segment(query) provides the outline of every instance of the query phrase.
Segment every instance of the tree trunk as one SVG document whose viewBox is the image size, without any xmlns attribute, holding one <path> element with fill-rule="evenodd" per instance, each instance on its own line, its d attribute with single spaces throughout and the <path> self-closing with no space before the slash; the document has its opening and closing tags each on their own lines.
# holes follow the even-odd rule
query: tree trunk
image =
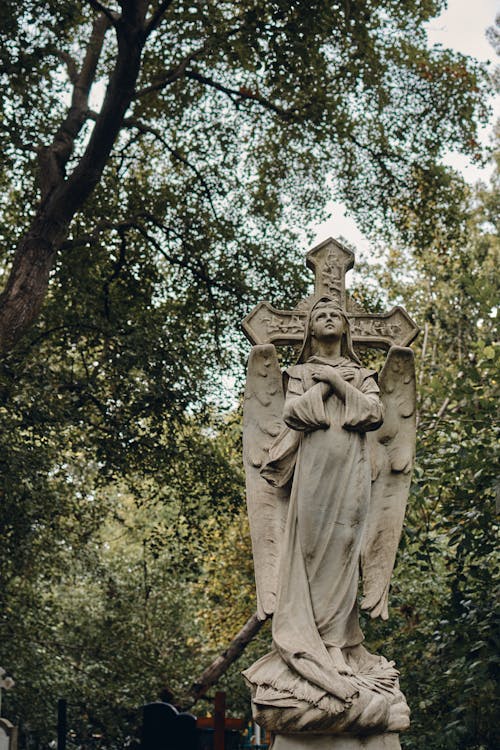
<svg viewBox="0 0 500 750">
<path fill-rule="evenodd" d="M 87 99 L 109 20 L 97 18 L 82 69 L 75 83 L 72 104 L 52 143 L 39 151 L 41 203 L 27 232 L 19 241 L 6 285 L 0 296 L 0 353 L 9 350 L 38 317 L 47 292 L 49 277 L 61 245 L 67 236 L 71 221 L 84 204 L 100 180 L 117 137 L 123 125 L 124 116 L 133 98 L 141 63 L 142 52 L 146 39 L 144 25 L 147 3 L 142 0 L 135 0 L 125 5 L 123 15 L 115 22 L 118 45 L 118 52 L 114 69 L 110 76 L 104 101 L 85 151 L 72 173 L 66 178 L 64 169 L 73 149 L 74 141 L 87 117 Z"/>
<path fill-rule="evenodd" d="M 46 295 L 50 272 L 54 264 L 57 248 L 67 234 L 68 225 L 58 223 L 54 218 L 50 219 L 42 214 L 36 217 L 27 233 L 20 239 L 6 286 L 0 296 L 0 352 L 5 352 L 13 346 L 37 317 Z"/>
<path fill-rule="evenodd" d="M 250 642 L 260 630 L 266 621 L 261 620 L 257 617 L 257 613 L 254 613 L 232 640 L 226 650 L 215 659 L 204 671 L 197 680 L 191 686 L 188 692 L 181 702 L 182 710 L 189 710 L 200 698 L 204 696 L 208 689 L 217 683 L 220 678 L 227 670 L 239 657 Z"/>
</svg>

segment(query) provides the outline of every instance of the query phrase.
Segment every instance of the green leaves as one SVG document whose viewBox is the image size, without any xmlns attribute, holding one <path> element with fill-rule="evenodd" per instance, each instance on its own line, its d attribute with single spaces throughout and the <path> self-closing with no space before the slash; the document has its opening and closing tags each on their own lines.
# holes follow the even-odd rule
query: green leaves
<svg viewBox="0 0 500 750">
<path fill-rule="evenodd" d="M 495 203 L 498 187 L 496 174 L 489 188 L 483 188 L 459 208 L 464 220 L 455 242 L 444 244 L 437 226 L 434 239 L 427 247 L 389 254 L 383 281 L 397 300 L 401 298 L 423 328 L 417 360 L 419 386 L 419 421 L 416 468 L 392 595 L 394 618 L 385 626 L 367 623 L 369 638 L 386 641 L 385 652 L 395 657 L 401 671 L 402 687 L 412 708 L 412 727 L 403 740 L 405 749 L 431 747 L 441 750 L 493 748 L 499 741 L 496 725 L 498 677 L 498 583 L 500 579 L 500 560 L 497 544 L 499 527 L 495 503 L 499 429 L 497 408 L 498 372 L 498 348 L 495 343 L 498 281 L 491 269 L 498 264 L 498 236 L 483 218 L 488 206 Z M 413 279 L 405 272 L 411 267 Z"/>
</svg>

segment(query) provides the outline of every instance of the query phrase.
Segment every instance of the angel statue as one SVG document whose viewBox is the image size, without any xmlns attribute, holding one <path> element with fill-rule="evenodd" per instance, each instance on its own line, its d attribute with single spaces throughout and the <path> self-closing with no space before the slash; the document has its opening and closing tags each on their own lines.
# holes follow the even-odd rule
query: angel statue
<svg viewBox="0 0 500 750">
<path fill-rule="evenodd" d="M 272 615 L 272 650 L 243 672 L 251 691 L 254 720 L 275 735 L 273 749 L 345 747 L 332 743 L 332 735 L 392 734 L 393 744 L 379 744 L 372 747 L 400 748 L 397 732 L 409 727 L 409 710 L 400 688 L 394 662 L 370 653 L 364 646 L 358 611 L 358 586 L 361 573 L 365 593 L 360 606 L 373 617 L 388 618 L 388 593 L 409 490 L 415 440 L 415 382 L 412 349 L 393 345 L 380 375 L 364 367 L 353 349 L 349 314 L 331 296 L 315 296 L 308 312 L 298 362 L 281 373 L 273 344 L 254 346 L 249 359 L 244 415 L 244 453 L 259 616 L 263 619 Z M 330 739 L 318 739 L 317 735 L 329 735 Z"/>
</svg>

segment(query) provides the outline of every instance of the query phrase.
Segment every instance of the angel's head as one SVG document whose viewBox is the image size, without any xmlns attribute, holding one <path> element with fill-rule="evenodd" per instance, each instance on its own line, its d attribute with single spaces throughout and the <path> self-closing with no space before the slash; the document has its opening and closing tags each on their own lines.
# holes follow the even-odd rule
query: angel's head
<svg viewBox="0 0 500 750">
<path fill-rule="evenodd" d="M 349 320 L 345 312 L 332 298 L 324 296 L 317 300 L 310 309 L 305 329 L 305 334 L 302 348 L 298 359 L 298 363 L 304 363 L 312 356 L 317 353 L 317 341 L 324 336 L 334 337 L 339 335 L 341 342 L 341 355 L 359 364 L 359 360 L 353 350 Z"/>
</svg>

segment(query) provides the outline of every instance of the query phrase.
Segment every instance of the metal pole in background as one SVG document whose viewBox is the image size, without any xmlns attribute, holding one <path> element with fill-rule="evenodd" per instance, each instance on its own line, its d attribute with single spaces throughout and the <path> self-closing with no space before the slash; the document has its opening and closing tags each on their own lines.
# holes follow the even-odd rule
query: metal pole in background
<svg viewBox="0 0 500 750">
<path fill-rule="evenodd" d="M 57 706 L 57 750 L 66 750 L 67 726 L 67 701 L 64 699 L 59 699 Z"/>
</svg>

